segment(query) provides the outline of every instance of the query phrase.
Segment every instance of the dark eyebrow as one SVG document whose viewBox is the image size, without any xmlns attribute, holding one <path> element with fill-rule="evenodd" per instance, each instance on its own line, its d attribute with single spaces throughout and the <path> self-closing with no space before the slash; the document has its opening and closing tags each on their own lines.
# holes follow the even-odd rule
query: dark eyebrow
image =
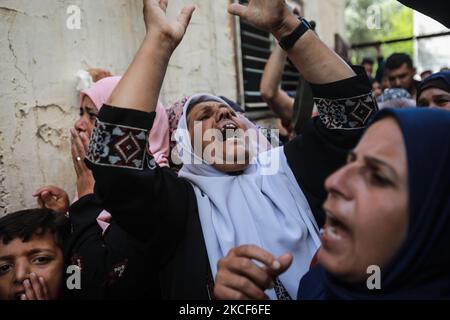
<svg viewBox="0 0 450 320">
<path fill-rule="evenodd" d="M 434 95 L 433 98 L 433 100 L 440 99 L 450 99 L 450 94 L 437 94 L 439 95 Z"/>
<path fill-rule="evenodd" d="M 13 260 L 14 258 L 14 256 L 10 255 L 6 256 L 0 256 L 0 261 L 4 261 Z"/>
<path fill-rule="evenodd" d="M 374 165 L 383 167 L 387 169 L 391 174 L 395 180 L 396 181 L 400 180 L 399 179 L 399 177 L 397 173 L 394 168 L 387 163 L 377 158 L 370 156 L 365 156 L 364 158 L 367 163 Z"/>
<path fill-rule="evenodd" d="M 37 254 L 48 252 L 46 253 L 53 253 L 53 250 L 50 249 L 36 248 L 34 249 L 33 249 L 27 252 L 27 255 L 30 256 Z"/>
<path fill-rule="evenodd" d="M 53 254 L 55 253 L 52 249 L 36 248 L 29 251 L 27 251 L 27 256 L 32 256 L 38 254 L 45 253 L 49 253 Z M 12 255 L 8 255 L 6 256 L 2 256 L 0 257 L 0 261 L 3 260 L 3 261 L 14 260 L 15 257 Z"/>
<path fill-rule="evenodd" d="M 377 166 L 381 166 L 386 168 L 392 174 L 394 179 L 398 180 L 399 179 L 398 175 L 392 166 L 391 166 L 387 163 L 375 157 L 371 156 L 364 156 L 365 161 L 370 165 Z M 357 159 L 357 155 L 355 151 L 353 150 L 348 153 L 348 158 L 355 160 Z"/>
</svg>

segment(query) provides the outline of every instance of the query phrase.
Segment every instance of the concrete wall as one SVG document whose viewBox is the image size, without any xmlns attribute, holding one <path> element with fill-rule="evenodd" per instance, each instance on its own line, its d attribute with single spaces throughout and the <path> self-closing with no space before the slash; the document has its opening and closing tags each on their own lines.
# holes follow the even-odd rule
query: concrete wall
<svg viewBox="0 0 450 320">
<path fill-rule="evenodd" d="M 77 118 L 78 99 L 75 74 L 78 70 L 93 67 L 107 68 L 118 76 L 125 71 L 144 35 L 141 0 L 0 0 L 0 121 L 0 215 L 35 206 L 35 202 L 31 195 L 38 187 L 49 184 L 60 186 L 71 195 L 75 192 L 75 178 L 70 156 L 69 129 Z M 162 99 L 167 105 L 183 95 L 198 91 L 204 91 L 236 97 L 235 62 L 230 19 L 226 11 L 228 0 L 196 0 L 198 9 L 183 43 L 176 52 L 170 65 L 162 93 Z M 69 5 L 78 5 L 81 10 L 81 29 L 69 30 L 65 25 L 69 16 L 66 11 Z M 186 1 L 180 0 L 170 0 L 169 15 L 179 10 Z"/>
<path fill-rule="evenodd" d="M 315 20 L 317 24 L 317 32 L 321 38 L 329 47 L 334 48 L 334 34 L 337 33 L 344 37 L 345 35 L 345 23 L 344 18 L 345 4 L 345 0 L 304 0 L 304 9 L 305 17 L 309 20 Z"/>
</svg>

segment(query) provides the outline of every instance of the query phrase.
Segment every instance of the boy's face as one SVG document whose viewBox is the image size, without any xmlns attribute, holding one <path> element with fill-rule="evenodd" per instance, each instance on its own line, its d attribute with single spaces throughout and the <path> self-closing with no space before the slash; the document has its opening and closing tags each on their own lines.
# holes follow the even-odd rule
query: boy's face
<svg viewBox="0 0 450 320">
<path fill-rule="evenodd" d="M 64 267 L 62 250 L 57 244 L 55 235 L 48 232 L 42 235 L 33 235 L 28 242 L 23 242 L 20 238 L 16 238 L 6 245 L 0 240 L 0 300 L 19 300 L 24 293 L 26 284 L 31 282 L 31 274 L 36 274 L 38 281 L 41 277 L 47 288 L 49 299 L 54 300 L 59 298 L 61 286 L 63 278 L 63 267 Z"/>
</svg>

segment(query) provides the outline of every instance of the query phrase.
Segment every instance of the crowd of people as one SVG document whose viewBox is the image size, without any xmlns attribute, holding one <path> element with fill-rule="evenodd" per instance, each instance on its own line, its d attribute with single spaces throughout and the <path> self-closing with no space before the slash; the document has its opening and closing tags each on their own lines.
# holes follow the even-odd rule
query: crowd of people
<svg viewBox="0 0 450 320">
<path fill-rule="evenodd" d="M 144 20 L 147 33 L 134 59 L 122 77 L 114 77 L 107 72 L 80 95 L 80 116 L 71 131 L 71 149 L 77 192 L 71 204 L 67 192 L 56 186 L 41 187 L 34 195 L 40 208 L 12 213 L 0 219 L 0 300 L 201 299 L 313 300 L 338 299 L 450 299 L 450 251 L 445 249 L 450 240 L 450 138 L 450 71 L 425 75 L 420 83 L 414 79 L 416 71 L 410 57 L 399 52 L 384 61 L 378 49 L 378 74 L 372 79 L 374 61 L 366 58 L 360 66 L 351 66 L 323 43 L 306 20 L 291 12 L 284 0 L 251 0 L 248 5 L 230 4 L 228 11 L 258 28 L 270 32 L 279 42 L 268 61 L 261 84 L 261 94 L 280 120 L 288 136 L 283 146 L 275 145 L 277 140 L 247 118 L 242 108 L 229 99 L 206 93 L 193 93 L 165 109 L 158 98 L 171 56 L 187 32 L 195 7 L 187 4 L 174 21 L 166 16 L 167 0 L 144 0 Z M 301 75 L 297 97 L 290 97 L 279 88 L 286 59 L 290 60 Z M 79 287 L 68 288 L 66 278 L 69 265 L 81 274 Z M 374 287 L 368 285 L 369 270 L 374 267 L 380 269 L 379 284 Z"/>
</svg>

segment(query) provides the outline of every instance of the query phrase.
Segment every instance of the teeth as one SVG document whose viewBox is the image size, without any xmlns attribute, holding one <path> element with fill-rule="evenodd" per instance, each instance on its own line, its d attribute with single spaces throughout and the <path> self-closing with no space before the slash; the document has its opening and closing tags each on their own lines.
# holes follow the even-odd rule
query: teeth
<svg viewBox="0 0 450 320">
<path fill-rule="evenodd" d="M 239 132 L 236 126 L 231 124 L 227 124 L 229 125 L 224 126 L 222 130 L 222 136 L 223 134 L 224 141 L 230 139 L 235 139 L 240 137 Z"/>
<path fill-rule="evenodd" d="M 343 238 L 337 233 L 337 229 L 333 226 L 328 226 L 326 230 L 328 236 L 335 240 L 339 240 Z"/>
<path fill-rule="evenodd" d="M 225 130 L 229 129 L 233 130 L 237 129 L 237 126 L 233 124 L 228 124 L 224 126 L 222 130 L 222 131 Z"/>
<path fill-rule="evenodd" d="M 321 236 L 325 234 L 325 229 L 323 228 L 322 229 L 321 228 L 319 232 L 320 236 Z"/>
</svg>

